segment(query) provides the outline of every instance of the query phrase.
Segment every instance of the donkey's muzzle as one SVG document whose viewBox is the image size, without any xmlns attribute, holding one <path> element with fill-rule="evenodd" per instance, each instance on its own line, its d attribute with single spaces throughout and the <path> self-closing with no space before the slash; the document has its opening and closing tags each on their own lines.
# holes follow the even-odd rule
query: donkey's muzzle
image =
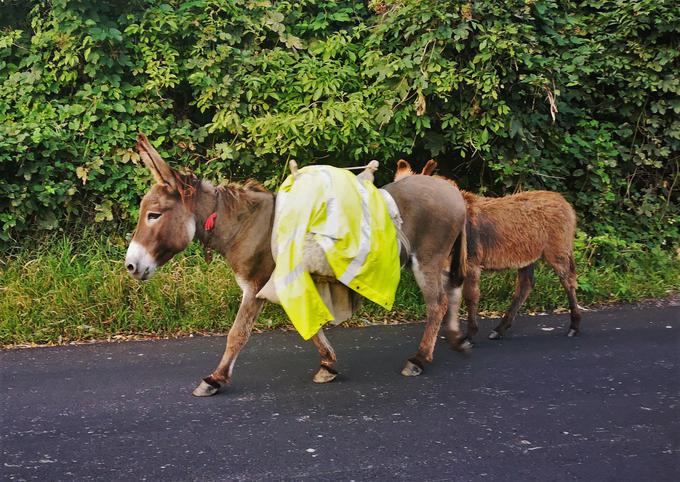
<svg viewBox="0 0 680 482">
<path fill-rule="evenodd" d="M 144 280 L 148 279 L 150 275 L 150 270 L 148 266 L 142 269 L 138 269 L 135 263 L 126 263 L 126 268 L 129 274 L 136 279 L 140 280 Z"/>
<path fill-rule="evenodd" d="M 147 280 L 154 272 L 157 264 L 153 256 L 140 244 L 134 241 L 132 241 L 128 249 L 125 260 L 125 265 L 128 272 L 133 278 L 140 280 Z"/>
</svg>

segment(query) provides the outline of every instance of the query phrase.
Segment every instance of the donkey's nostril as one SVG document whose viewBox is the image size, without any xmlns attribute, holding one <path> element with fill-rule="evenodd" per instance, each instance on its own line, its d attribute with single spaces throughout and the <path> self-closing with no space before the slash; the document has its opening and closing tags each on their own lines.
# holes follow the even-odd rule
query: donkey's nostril
<svg viewBox="0 0 680 482">
<path fill-rule="evenodd" d="M 130 263 L 126 265 L 128 271 L 130 272 L 134 272 L 135 268 L 135 265 L 131 263 Z"/>
</svg>

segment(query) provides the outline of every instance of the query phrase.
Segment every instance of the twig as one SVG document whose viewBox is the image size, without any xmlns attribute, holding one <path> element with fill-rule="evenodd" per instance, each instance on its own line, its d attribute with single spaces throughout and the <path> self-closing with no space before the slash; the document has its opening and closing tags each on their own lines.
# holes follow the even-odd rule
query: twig
<svg viewBox="0 0 680 482">
<path fill-rule="evenodd" d="M 554 80 L 553 83 L 553 90 L 546 86 L 543 87 L 547 94 L 547 99 L 549 103 L 550 109 L 550 113 L 553 123 L 555 122 L 558 111 L 555 100 L 555 97 L 553 92 L 554 88 Z"/>
</svg>

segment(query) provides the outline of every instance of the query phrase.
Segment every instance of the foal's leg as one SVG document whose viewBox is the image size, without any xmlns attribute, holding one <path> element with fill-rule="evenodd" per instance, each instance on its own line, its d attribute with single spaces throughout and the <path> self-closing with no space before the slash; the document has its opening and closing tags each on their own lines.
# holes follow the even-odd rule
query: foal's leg
<svg viewBox="0 0 680 482">
<path fill-rule="evenodd" d="M 572 255 L 556 257 L 550 260 L 546 254 L 546 260 L 551 264 L 567 294 L 570 308 L 570 325 L 567 336 L 572 337 L 579 333 L 581 315 L 576 296 L 577 281 L 576 278 L 575 263 Z"/>
<path fill-rule="evenodd" d="M 194 396 L 202 397 L 214 395 L 223 386 L 229 383 L 232 373 L 234 364 L 239 353 L 248 340 L 255 322 L 263 306 L 264 300 L 255 298 L 255 294 L 259 290 L 251 289 L 245 289 L 243 293 L 243 298 L 232 327 L 228 334 L 226 348 L 222 358 L 217 368 L 196 387 L 193 392 Z"/>
<path fill-rule="evenodd" d="M 456 284 L 453 280 L 449 280 L 447 292 L 448 304 L 447 310 L 443 320 L 444 330 L 445 336 L 451 347 L 459 351 L 466 352 L 472 348 L 472 344 L 468 336 L 464 337 L 461 335 L 459 317 L 459 311 L 464 285 Z"/>
<path fill-rule="evenodd" d="M 478 310 L 480 295 L 480 288 L 481 266 L 469 264 L 467 274 L 463 286 L 463 296 L 465 300 L 467 308 L 467 333 L 466 338 L 471 342 L 473 337 L 478 333 Z"/>
<path fill-rule="evenodd" d="M 519 309 L 526 300 L 535 285 L 534 272 L 534 265 L 532 264 L 518 270 L 515 293 L 510 306 L 504 315 L 500 323 L 489 335 L 489 339 L 500 339 L 511 326 L 514 319 Z"/>
<path fill-rule="evenodd" d="M 321 364 L 320 368 L 313 378 L 314 383 L 328 383 L 335 379 L 338 373 L 333 367 L 333 365 L 337 359 L 334 349 L 330 344 L 324 333 L 323 328 L 322 328 L 311 338 L 317 348 L 321 356 Z"/>
<path fill-rule="evenodd" d="M 422 292 L 427 308 L 427 320 L 425 329 L 416 355 L 408 359 L 400 374 L 407 376 L 416 376 L 421 374 L 425 364 L 432 362 L 434 348 L 443 317 L 447 308 L 447 297 L 442 287 L 441 263 L 429 263 L 424 266 L 420 266 L 418 261 L 414 256 L 413 261 L 413 271 L 417 282 Z"/>
</svg>

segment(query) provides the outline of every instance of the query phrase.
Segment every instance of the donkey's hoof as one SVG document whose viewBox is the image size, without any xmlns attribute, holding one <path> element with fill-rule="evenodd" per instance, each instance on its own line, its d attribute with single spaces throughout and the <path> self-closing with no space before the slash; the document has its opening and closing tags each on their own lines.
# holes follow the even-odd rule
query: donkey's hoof
<svg viewBox="0 0 680 482">
<path fill-rule="evenodd" d="M 421 367 L 409 360 L 408 359 L 405 365 L 401 372 L 403 376 L 411 377 L 420 375 L 423 371 L 422 367 Z"/>
<path fill-rule="evenodd" d="M 200 384 L 193 390 L 192 395 L 198 397 L 208 397 L 216 394 L 219 390 L 219 384 L 215 383 L 215 385 L 209 384 L 203 379 Z"/>
<path fill-rule="evenodd" d="M 317 373 L 314 375 L 313 380 L 314 383 L 328 383 L 334 380 L 338 376 L 338 372 L 329 367 L 321 366 Z"/>
<path fill-rule="evenodd" d="M 572 328 L 570 328 L 567 334 L 567 337 L 574 337 L 578 335 L 578 331 L 576 329 Z"/>
<path fill-rule="evenodd" d="M 498 340 L 502 338 L 502 336 L 498 331 L 494 330 L 493 330 L 489 333 L 488 338 L 488 339 L 493 340 Z"/>
</svg>

